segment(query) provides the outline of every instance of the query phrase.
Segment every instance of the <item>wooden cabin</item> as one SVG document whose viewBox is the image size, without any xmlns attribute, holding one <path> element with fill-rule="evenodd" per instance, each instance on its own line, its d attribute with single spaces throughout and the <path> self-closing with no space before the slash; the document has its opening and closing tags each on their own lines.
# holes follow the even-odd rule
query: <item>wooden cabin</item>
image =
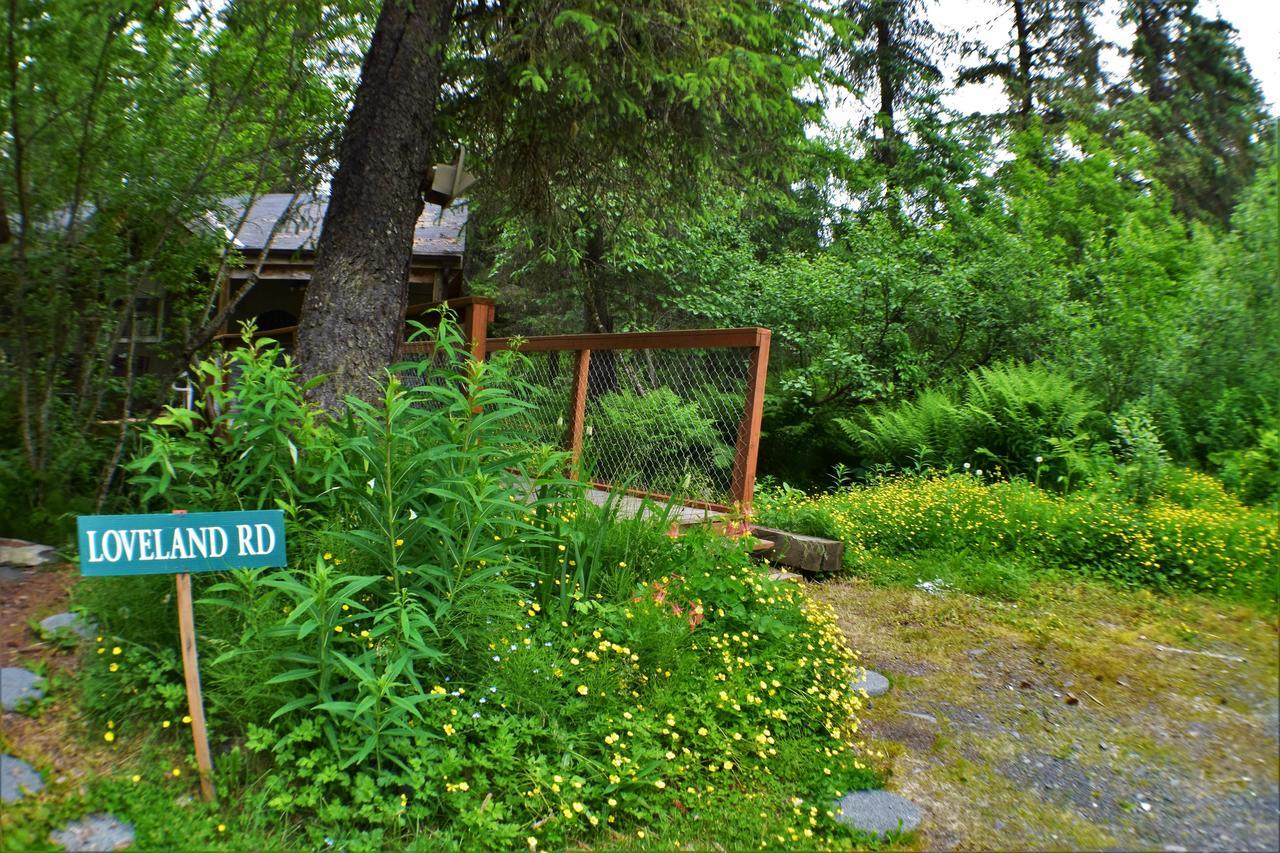
<svg viewBox="0 0 1280 853">
<path fill-rule="evenodd" d="M 310 279 L 327 202 L 325 195 L 274 193 L 256 197 L 245 216 L 246 197 L 224 199 L 225 208 L 215 220 L 230 233 L 234 227 L 233 246 L 242 263 L 228 273 L 223 282 L 219 305 L 225 305 L 253 276 L 261 258 L 262 263 L 252 290 L 237 305 L 228 324 L 228 331 L 237 331 L 239 322 L 254 318 L 260 331 L 296 326 L 300 314 L 304 290 Z M 437 302 L 462 296 L 462 273 L 467 215 L 465 204 L 444 209 L 428 203 L 415 226 L 407 305 Z"/>
</svg>

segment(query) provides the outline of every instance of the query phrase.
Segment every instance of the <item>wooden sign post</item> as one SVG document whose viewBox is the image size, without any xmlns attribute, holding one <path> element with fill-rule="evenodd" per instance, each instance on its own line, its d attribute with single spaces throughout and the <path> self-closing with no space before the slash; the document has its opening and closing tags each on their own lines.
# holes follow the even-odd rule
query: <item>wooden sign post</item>
<svg viewBox="0 0 1280 853">
<path fill-rule="evenodd" d="M 175 575 L 177 606 L 184 677 L 187 692 L 189 713 L 192 720 L 192 732 L 202 794 L 206 801 L 215 802 L 216 796 L 212 776 L 212 763 L 208 739 L 200 679 L 194 617 L 194 609 L 190 572 L 180 572 Z M 175 510 L 174 515 L 185 515 L 187 510 Z"/>
<path fill-rule="evenodd" d="M 83 576 L 107 576 L 174 573 L 182 657 L 192 731 L 203 799 L 216 800 L 199 671 L 192 589 L 191 572 L 286 566 L 282 510 L 188 514 L 184 509 L 169 515 L 81 516 L 77 521 L 81 570 Z"/>
</svg>

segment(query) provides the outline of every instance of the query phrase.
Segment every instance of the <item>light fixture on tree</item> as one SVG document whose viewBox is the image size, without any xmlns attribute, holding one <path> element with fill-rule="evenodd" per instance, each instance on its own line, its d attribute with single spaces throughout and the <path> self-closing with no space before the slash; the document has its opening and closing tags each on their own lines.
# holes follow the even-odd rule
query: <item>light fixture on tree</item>
<svg viewBox="0 0 1280 853">
<path fill-rule="evenodd" d="M 443 208 L 447 208 L 475 182 L 476 178 L 464 170 L 465 145 L 459 148 L 456 162 L 452 164 L 437 164 L 432 168 L 429 188 L 425 194 L 425 200 L 429 203 L 436 204 Z"/>
</svg>

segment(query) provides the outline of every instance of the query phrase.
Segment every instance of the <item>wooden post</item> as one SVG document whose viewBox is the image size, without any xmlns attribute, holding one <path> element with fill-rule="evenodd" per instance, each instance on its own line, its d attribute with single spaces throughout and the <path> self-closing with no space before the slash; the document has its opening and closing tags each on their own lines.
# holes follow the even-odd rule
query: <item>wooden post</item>
<svg viewBox="0 0 1280 853">
<path fill-rule="evenodd" d="M 180 573 L 175 576 L 181 647 L 191 727 L 203 798 L 210 803 L 217 799 L 212 776 L 212 764 L 204 713 L 198 661 L 191 581 L 190 573 Z M 185 510 L 175 510 L 175 514 L 185 514 Z"/>
<path fill-rule="evenodd" d="M 483 360 L 486 356 L 486 343 L 488 331 L 488 326 L 493 322 L 494 304 L 489 300 L 475 300 L 466 305 L 463 320 L 464 331 L 472 356 L 479 360 Z"/>
<path fill-rule="evenodd" d="M 751 352 L 746 380 L 744 409 L 737 435 L 731 492 L 745 519 L 750 516 L 758 454 L 761 423 L 771 335 L 769 329 L 756 329 L 756 344 Z"/>
<path fill-rule="evenodd" d="M 222 279 L 219 285 L 219 293 L 217 307 L 218 314 L 221 315 L 226 309 L 230 302 L 231 295 L 230 288 L 230 275 L 228 271 L 223 270 L 222 275 Z M 224 316 L 223 321 L 218 331 L 222 334 L 226 334 L 228 330 L 229 317 Z"/>
<path fill-rule="evenodd" d="M 572 476 L 577 476 L 584 437 L 585 411 L 588 390 L 591 349 L 579 349 L 577 354 L 571 391 L 569 419 L 567 435 L 567 442 L 572 458 Z"/>
</svg>

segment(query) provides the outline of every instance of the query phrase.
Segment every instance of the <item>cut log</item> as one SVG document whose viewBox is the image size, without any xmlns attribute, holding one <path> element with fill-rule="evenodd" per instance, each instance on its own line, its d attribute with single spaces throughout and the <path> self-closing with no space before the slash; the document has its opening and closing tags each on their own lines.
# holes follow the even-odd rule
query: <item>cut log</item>
<svg viewBox="0 0 1280 853">
<path fill-rule="evenodd" d="M 774 544 L 773 550 L 767 554 L 767 558 L 774 563 L 813 573 L 837 573 L 842 571 L 844 544 L 839 541 L 797 534 L 760 526 L 752 526 L 752 533 L 760 539 L 771 540 Z"/>
</svg>

